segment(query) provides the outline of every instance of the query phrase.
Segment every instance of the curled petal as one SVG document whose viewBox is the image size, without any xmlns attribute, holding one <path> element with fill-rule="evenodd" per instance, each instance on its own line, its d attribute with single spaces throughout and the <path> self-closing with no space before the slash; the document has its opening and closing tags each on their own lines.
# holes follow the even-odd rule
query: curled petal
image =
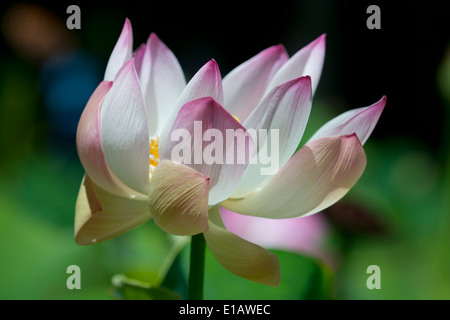
<svg viewBox="0 0 450 320">
<path fill-rule="evenodd" d="M 221 222 L 217 207 L 213 207 L 210 214 L 211 218 L 209 222 L 210 229 L 203 234 L 209 248 L 216 259 L 222 266 L 232 273 L 240 277 L 263 284 L 273 286 L 278 286 L 280 279 L 280 267 L 278 259 L 274 254 L 263 248 L 257 245 L 247 241 L 239 237 L 233 233 L 226 230 Z"/>
<path fill-rule="evenodd" d="M 177 164 L 169 160 L 162 160 L 156 168 L 151 178 L 149 198 L 150 200 L 150 207 L 153 214 L 155 223 L 167 232 L 176 235 L 194 235 L 208 230 L 208 199 L 209 179 L 203 176 L 194 170 L 181 164 Z"/>
<path fill-rule="evenodd" d="M 113 81 L 119 71 L 125 63 L 127 61 L 132 58 L 133 37 L 131 23 L 127 17 L 125 22 L 120 36 L 113 50 L 108 62 L 105 73 L 104 80 Z"/>
<path fill-rule="evenodd" d="M 314 93 L 318 85 L 322 71 L 325 55 L 326 34 L 323 34 L 299 51 L 286 62 L 275 74 L 271 80 L 266 90 L 268 92 L 275 87 L 287 81 L 304 76 L 308 75 L 311 77 L 312 87 L 312 92 Z"/>
<path fill-rule="evenodd" d="M 101 141 L 107 165 L 115 175 L 121 181 L 130 188 L 141 194 L 148 194 L 149 156 L 149 140 L 144 101 L 142 95 L 138 78 L 134 66 L 132 59 L 125 64 L 116 77 L 112 87 L 105 98 L 101 108 Z"/>
<path fill-rule="evenodd" d="M 350 110 L 342 114 L 331 120 L 324 125 L 311 137 L 310 141 L 321 138 L 338 135 L 347 135 L 353 133 L 355 133 L 363 146 L 369 137 L 378 121 L 386 103 L 386 97 L 384 96 L 379 101 L 371 105 L 371 106 Z"/>
<path fill-rule="evenodd" d="M 148 204 L 147 198 L 129 198 L 114 195 L 104 190 L 98 186 L 86 175 L 83 179 L 79 192 L 75 208 L 75 239 L 78 244 L 85 245 L 97 243 L 112 238 L 132 229 L 150 219 L 151 215 Z"/>
<path fill-rule="evenodd" d="M 163 147 L 161 154 L 162 159 L 168 159 L 189 166 L 204 176 L 210 178 L 209 205 L 217 204 L 230 196 L 240 179 L 248 163 L 249 158 L 253 151 L 253 142 L 246 130 L 241 124 L 211 97 L 205 97 L 188 102 L 181 109 L 170 132 L 170 138 Z M 183 151 L 183 157 L 179 156 L 181 147 Z"/>
<path fill-rule="evenodd" d="M 220 204 L 226 208 L 242 214 L 270 218 L 290 218 L 317 213 L 335 203 L 345 195 L 357 181 L 364 171 L 366 163 L 365 153 L 356 135 L 352 134 L 347 136 L 337 136 L 313 140 L 300 149 L 275 176 L 270 179 L 261 189 L 244 198 L 236 199 L 228 199 Z"/>
<path fill-rule="evenodd" d="M 177 59 L 171 50 L 153 33 L 149 37 L 146 45 L 140 71 L 140 77 L 147 110 L 147 116 L 150 136 L 161 135 L 162 127 L 171 113 L 172 109 L 176 107 L 175 103 L 186 85 L 186 81 L 181 67 Z"/>
<path fill-rule="evenodd" d="M 224 105 L 230 113 L 236 116 L 243 122 L 258 104 L 272 76 L 288 59 L 286 51 L 282 45 L 277 45 L 264 50 L 257 55 L 238 66 L 223 78 L 223 87 L 225 103 Z"/>
</svg>

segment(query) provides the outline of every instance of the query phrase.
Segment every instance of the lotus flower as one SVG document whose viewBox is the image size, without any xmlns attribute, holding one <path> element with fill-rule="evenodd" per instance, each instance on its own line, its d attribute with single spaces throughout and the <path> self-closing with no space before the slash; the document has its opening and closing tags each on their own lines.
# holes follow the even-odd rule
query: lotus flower
<svg viewBox="0 0 450 320">
<path fill-rule="evenodd" d="M 131 229 L 152 218 L 159 227 L 169 233 L 177 235 L 192 235 L 202 233 L 213 255 L 229 271 L 241 277 L 275 287 L 280 281 L 279 261 L 273 253 L 226 230 L 220 216 L 219 205 L 241 214 L 275 219 L 297 217 L 318 212 L 341 199 L 362 175 L 367 160 L 362 145 L 370 135 L 385 105 L 385 98 L 371 106 L 349 111 L 328 122 L 299 151 L 295 152 L 303 134 L 309 115 L 314 91 L 318 84 L 322 69 L 325 47 L 325 35 L 321 36 L 289 58 L 284 48 L 280 45 L 268 48 L 239 66 L 222 79 L 216 62 L 212 60 L 205 64 L 187 84 L 180 66 L 174 54 L 153 34 L 133 55 L 131 23 L 127 20 L 107 65 L 105 79 L 93 93 L 82 114 L 77 131 L 77 149 L 86 174 L 81 185 L 76 205 L 75 237 L 78 244 L 89 244 L 106 240 Z M 194 141 L 189 150 L 182 149 L 185 162 L 173 161 L 173 151 L 179 146 L 174 138 L 181 129 L 195 136 L 198 128 L 203 135 L 211 128 L 226 136 L 227 130 L 233 130 L 236 140 L 243 138 L 246 143 L 235 145 L 224 144 L 220 149 L 233 162 L 197 161 L 196 154 L 204 155 L 210 144 L 206 141 Z M 261 155 L 273 141 L 271 135 L 257 143 L 248 138 L 249 129 L 278 130 L 279 168 L 274 168 L 270 174 L 262 174 L 263 163 L 252 163 L 252 158 Z M 240 162 L 237 155 L 240 151 L 249 156 Z"/>
</svg>

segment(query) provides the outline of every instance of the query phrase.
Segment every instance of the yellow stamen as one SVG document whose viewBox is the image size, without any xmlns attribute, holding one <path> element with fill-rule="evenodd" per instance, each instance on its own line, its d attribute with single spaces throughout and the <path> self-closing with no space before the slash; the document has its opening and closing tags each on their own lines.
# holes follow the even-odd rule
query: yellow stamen
<svg viewBox="0 0 450 320">
<path fill-rule="evenodd" d="M 151 179 L 151 175 L 152 177 L 154 171 L 160 160 L 159 157 L 158 147 L 159 143 L 159 137 L 155 137 L 157 138 L 151 139 L 150 144 L 149 151 L 150 149 L 149 166 L 149 179 Z"/>
</svg>

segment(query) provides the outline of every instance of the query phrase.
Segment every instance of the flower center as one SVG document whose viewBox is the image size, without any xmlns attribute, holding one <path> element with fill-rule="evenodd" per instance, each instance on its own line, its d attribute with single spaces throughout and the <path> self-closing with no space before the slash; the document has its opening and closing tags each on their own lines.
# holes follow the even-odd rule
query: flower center
<svg viewBox="0 0 450 320">
<path fill-rule="evenodd" d="M 150 180 L 152 176 L 154 171 L 160 160 L 158 150 L 159 141 L 159 137 L 157 136 L 158 137 L 150 139 L 150 144 L 149 148 L 150 152 L 149 163 L 149 180 Z"/>
</svg>

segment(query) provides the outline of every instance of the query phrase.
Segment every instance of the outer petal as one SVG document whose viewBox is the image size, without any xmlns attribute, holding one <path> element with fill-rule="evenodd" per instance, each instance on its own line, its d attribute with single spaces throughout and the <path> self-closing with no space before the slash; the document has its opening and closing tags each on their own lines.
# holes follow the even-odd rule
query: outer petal
<svg viewBox="0 0 450 320">
<path fill-rule="evenodd" d="M 170 49 L 152 32 L 147 42 L 142 62 L 142 67 L 140 73 L 140 77 L 147 109 L 147 117 L 150 131 L 149 136 L 160 135 L 164 124 L 170 115 L 180 94 L 186 86 L 186 81 L 181 67 L 177 59 Z"/>
<path fill-rule="evenodd" d="M 243 278 L 260 283 L 272 286 L 278 286 L 280 279 L 280 268 L 278 258 L 272 253 L 255 244 L 249 242 L 226 230 L 221 222 L 219 213 L 217 207 L 214 207 L 209 214 L 211 218 L 209 222 L 210 228 L 204 235 L 206 241 L 209 248 L 214 256 L 221 265 L 232 273 Z"/>
<path fill-rule="evenodd" d="M 170 140 L 169 133 L 181 107 L 188 102 L 203 97 L 211 97 L 219 103 L 223 105 L 223 92 L 221 76 L 219 68 L 217 64 L 214 60 L 211 60 L 203 66 L 194 76 L 189 82 L 177 100 L 174 107 L 171 112 L 170 117 L 168 117 L 164 124 L 163 130 L 162 130 L 159 143 L 160 147 L 164 145 L 166 140 Z"/>
<path fill-rule="evenodd" d="M 311 137 L 310 141 L 321 138 L 338 135 L 345 135 L 355 133 L 363 145 L 366 142 L 373 130 L 386 104 L 386 98 L 384 95 L 381 100 L 371 106 L 350 110 L 342 114 L 331 120 L 324 125 Z"/>
<path fill-rule="evenodd" d="M 133 42 L 132 29 L 131 24 L 128 17 L 125 22 L 120 36 L 113 50 L 108 62 L 105 73 L 104 80 L 113 81 L 116 75 L 125 63 L 127 61 L 132 58 L 132 52 Z"/>
<path fill-rule="evenodd" d="M 261 102 L 244 123 L 244 126 L 249 129 L 255 129 L 257 134 L 262 129 L 267 130 L 267 140 L 260 136 L 258 138 L 258 148 L 251 162 L 248 166 L 241 180 L 239 185 L 233 194 L 234 199 L 247 195 L 259 187 L 273 175 L 288 161 L 295 151 L 303 135 L 310 113 L 312 101 L 311 82 L 309 76 L 307 76 L 284 83 L 271 91 Z M 270 158 L 270 163 L 266 160 Z"/>
<path fill-rule="evenodd" d="M 257 55 L 243 63 L 231 71 L 223 80 L 223 88 L 224 92 L 225 106 L 230 113 L 237 117 L 243 122 L 258 104 L 272 76 L 288 59 L 286 51 L 282 45 L 277 45 L 269 48 L 261 52 Z"/>
<path fill-rule="evenodd" d="M 220 204 L 232 211 L 244 214 L 269 218 L 289 218 L 316 213 L 332 205 L 344 196 L 357 181 L 365 169 L 366 159 L 364 151 L 357 137 L 353 134 L 348 136 L 338 136 L 314 140 L 307 144 L 298 151 L 276 175 L 272 177 L 262 189 L 242 199 L 229 199 Z"/>
<path fill-rule="evenodd" d="M 325 41 L 326 35 L 324 34 L 299 51 L 284 64 L 275 74 L 267 87 L 266 92 L 268 92 L 275 87 L 285 82 L 299 77 L 308 75 L 311 77 L 313 94 L 314 94 L 320 79 L 325 56 Z"/>
<path fill-rule="evenodd" d="M 215 204 L 229 197 L 239 181 L 248 163 L 250 155 L 253 151 L 253 143 L 251 137 L 243 126 L 221 106 L 209 96 L 186 103 L 181 109 L 174 123 L 170 134 L 171 140 L 164 145 L 161 155 L 162 159 L 169 159 L 187 165 L 210 179 L 209 205 Z M 179 148 L 180 144 L 187 151 L 187 155 L 180 156 Z M 188 134 L 181 138 L 179 132 Z M 214 136 L 208 136 L 212 132 Z"/>
<path fill-rule="evenodd" d="M 96 243 L 106 240 L 121 234 L 143 223 L 152 217 L 148 205 L 148 200 L 144 198 L 137 198 L 133 199 L 124 197 L 116 196 L 107 192 L 93 183 L 89 177 L 85 176 L 82 182 L 78 196 L 75 209 L 75 239 L 78 244 L 84 245 Z"/>
<path fill-rule="evenodd" d="M 203 176 L 194 170 L 184 165 L 175 163 L 169 160 L 162 160 L 158 165 L 153 173 L 150 185 L 150 207 L 153 213 L 155 223 L 168 233 L 179 235 L 192 235 L 200 233 L 208 229 L 208 199 L 209 179 Z"/>
<path fill-rule="evenodd" d="M 103 81 L 99 85 L 90 98 L 82 114 L 78 125 L 76 141 L 77 149 L 80 160 L 86 172 L 96 184 L 108 192 L 118 195 L 124 195 L 124 191 L 116 184 L 107 166 L 104 155 L 101 142 L 100 125 L 100 108 L 105 97 L 111 88 L 113 82 Z"/>
<path fill-rule="evenodd" d="M 106 162 L 111 170 L 122 182 L 130 188 L 142 194 L 148 194 L 149 172 L 149 140 L 144 101 L 142 95 L 138 78 L 133 64 L 133 60 L 129 60 L 119 72 L 115 80 L 111 89 L 105 99 L 101 109 L 101 141 L 105 156 Z"/>
</svg>

